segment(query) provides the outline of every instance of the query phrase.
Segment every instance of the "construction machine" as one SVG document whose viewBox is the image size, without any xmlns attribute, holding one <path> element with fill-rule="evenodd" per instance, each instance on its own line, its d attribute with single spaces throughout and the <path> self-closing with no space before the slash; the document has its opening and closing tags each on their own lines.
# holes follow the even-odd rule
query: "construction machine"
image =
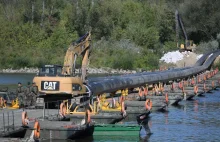
<svg viewBox="0 0 220 142">
<path fill-rule="evenodd" d="M 33 82 L 35 82 L 38 88 L 39 93 L 39 97 L 44 99 L 44 102 L 48 102 L 60 100 L 69 99 L 79 96 L 79 102 L 80 101 L 85 100 L 85 97 L 80 97 L 81 96 L 86 96 L 87 100 L 90 95 L 88 89 L 85 84 L 86 80 L 86 75 L 89 56 L 90 52 L 91 42 L 91 34 L 92 33 L 88 32 L 77 41 L 71 44 L 66 52 L 66 54 L 64 60 L 64 64 L 63 66 L 59 65 L 46 65 L 42 66 L 39 70 L 39 73 L 34 77 Z M 82 60 L 80 72 L 76 72 L 76 61 L 78 56 L 82 56 Z M 42 99 L 40 102 L 42 103 Z"/>
<path fill-rule="evenodd" d="M 176 33 L 177 47 L 181 49 L 179 50 L 181 51 L 189 51 L 193 52 L 195 50 L 196 46 L 193 41 L 194 40 L 188 40 L 188 37 L 182 21 L 181 17 L 178 12 L 177 9 L 175 13 L 176 29 Z M 183 33 L 185 40 L 185 44 L 181 44 L 180 47 L 179 46 L 179 27 L 180 27 Z"/>
<path fill-rule="evenodd" d="M 7 86 L 6 88 L 0 89 L 0 108 L 15 109 L 19 109 L 19 105 L 18 98 L 17 98 L 15 93 L 8 90 Z"/>
</svg>

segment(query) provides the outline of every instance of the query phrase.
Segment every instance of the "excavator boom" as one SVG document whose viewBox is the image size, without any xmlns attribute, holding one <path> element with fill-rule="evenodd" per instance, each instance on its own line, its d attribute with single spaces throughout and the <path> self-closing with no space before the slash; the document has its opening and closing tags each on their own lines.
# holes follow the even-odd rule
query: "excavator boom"
<svg viewBox="0 0 220 142">
<path fill-rule="evenodd" d="M 193 49 L 194 47 L 195 49 L 195 45 L 194 45 L 192 40 L 188 40 L 188 38 L 184 25 L 180 16 L 177 10 L 176 10 L 175 14 L 176 26 L 176 37 L 177 47 L 179 47 L 179 27 L 180 27 L 183 33 L 185 40 L 185 45 L 182 44 L 181 47 L 181 49 L 185 51 L 185 50 L 188 51 L 192 51 Z"/>
<path fill-rule="evenodd" d="M 82 64 L 82 75 L 81 77 L 84 83 L 86 75 L 86 69 L 88 64 L 89 54 L 89 50 L 91 38 L 91 33 L 89 32 L 83 36 L 76 42 L 70 45 L 67 51 L 64 59 L 64 63 L 63 67 L 62 74 L 69 76 L 75 76 L 76 61 L 77 57 L 81 55 L 83 57 Z"/>
</svg>

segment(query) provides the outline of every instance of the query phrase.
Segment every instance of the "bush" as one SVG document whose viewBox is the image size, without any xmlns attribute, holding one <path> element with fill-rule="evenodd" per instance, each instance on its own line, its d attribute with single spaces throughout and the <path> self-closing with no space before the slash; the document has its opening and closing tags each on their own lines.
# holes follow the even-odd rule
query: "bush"
<svg viewBox="0 0 220 142">
<path fill-rule="evenodd" d="M 212 40 L 208 42 L 203 42 L 196 47 L 196 52 L 199 53 L 204 53 L 215 50 L 219 48 L 219 42 L 216 40 Z"/>
</svg>

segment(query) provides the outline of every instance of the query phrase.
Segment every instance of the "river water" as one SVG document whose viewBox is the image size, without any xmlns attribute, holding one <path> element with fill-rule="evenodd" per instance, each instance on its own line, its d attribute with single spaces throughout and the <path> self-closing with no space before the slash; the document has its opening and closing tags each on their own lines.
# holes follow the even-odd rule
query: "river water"
<svg viewBox="0 0 220 142">
<path fill-rule="evenodd" d="M 120 142 L 147 141 L 151 142 L 160 141 L 175 141 L 199 142 L 216 141 L 216 142 L 220 141 L 220 91 L 217 90 L 210 93 L 205 94 L 205 97 L 196 97 L 191 101 L 184 101 L 180 102 L 179 106 L 176 107 L 172 106 L 168 107 L 168 112 L 161 112 L 151 113 L 149 119 L 149 126 L 151 130 L 152 134 L 147 136 L 145 131 L 141 130 L 139 138 L 135 137 L 111 136 L 112 137 L 107 136 L 99 137 L 87 137 L 82 139 L 74 140 L 74 142 L 82 142 L 86 141 L 101 142 Z M 35 74 L 0 74 L 0 86 L 16 86 L 17 82 L 21 82 L 25 84 L 30 81 L 31 82 Z M 136 123 L 136 121 L 132 121 L 130 122 L 124 122 L 127 123 Z"/>
</svg>

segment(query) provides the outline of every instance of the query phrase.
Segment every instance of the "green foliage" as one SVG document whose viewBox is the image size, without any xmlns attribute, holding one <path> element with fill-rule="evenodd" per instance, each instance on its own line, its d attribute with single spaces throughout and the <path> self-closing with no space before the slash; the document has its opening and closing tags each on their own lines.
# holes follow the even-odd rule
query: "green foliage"
<svg viewBox="0 0 220 142">
<path fill-rule="evenodd" d="M 103 39 L 103 40 L 96 42 L 98 43 L 92 44 L 94 45 L 93 50 L 96 54 L 92 54 L 90 62 L 91 62 L 91 66 L 102 67 L 106 67 L 122 69 L 134 69 L 135 65 L 135 62 L 138 58 L 140 47 L 139 47 L 133 43 L 128 40 L 123 39 L 125 40 L 115 41 L 113 40 L 107 41 Z"/>
<path fill-rule="evenodd" d="M 220 3 L 220 1 L 212 0 L 207 1 L 207 0 L 194 1 L 190 0 L 186 0 L 181 4 L 180 8 L 186 28 L 189 33 L 190 38 L 197 42 L 203 41 L 207 41 L 216 37 L 217 33 L 219 33 L 220 31 L 219 27 L 220 23 L 220 17 L 219 15 L 220 11 L 219 7 Z"/>
<path fill-rule="evenodd" d="M 218 61 L 214 64 L 213 64 L 212 68 L 215 69 L 217 68 L 220 69 L 220 61 Z"/>
<path fill-rule="evenodd" d="M 184 23 L 186 23 L 186 28 L 189 33 L 195 37 L 198 37 L 198 41 L 204 40 L 208 37 L 216 37 L 216 33 L 220 33 L 218 27 L 219 23 L 218 8 L 217 6 L 219 2 L 215 1 L 215 5 L 204 0 L 200 2 L 185 0 L 181 0 L 180 2 L 163 0 L 156 1 L 148 0 L 144 1 L 130 0 L 77 0 L 73 1 L 69 0 L 19 0 L 1 0 L 0 3 L 0 68 L 38 67 L 44 64 L 63 64 L 64 56 L 69 44 L 76 40 L 85 33 L 90 30 L 92 31 L 92 48 L 90 65 L 96 67 L 106 67 L 128 69 L 135 69 L 139 68 L 148 69 L 154 69 L 159 67 L 159 59 L 163 53 L 176 49 L 175 36 L 175 28 L 174 11 L 176 7 L 180 7 Z M 205 28 L 201 25 L 205 22 Z"/>
<path fill-rule="evenodd" d="M 172 41 L 169 41 L 164 43 L 163 53 L 166 53 L 167 52 L 176 50 L 176 43 Z"/>
<path fill-rule="evenodd" d="M 218 49 L 219 45 L 219 42 L 216 40 L 212 40 L 207 42 L 202 42 L 197 48 L 197 52 L 200 53 L 204 53 Z"/>
</svg>

